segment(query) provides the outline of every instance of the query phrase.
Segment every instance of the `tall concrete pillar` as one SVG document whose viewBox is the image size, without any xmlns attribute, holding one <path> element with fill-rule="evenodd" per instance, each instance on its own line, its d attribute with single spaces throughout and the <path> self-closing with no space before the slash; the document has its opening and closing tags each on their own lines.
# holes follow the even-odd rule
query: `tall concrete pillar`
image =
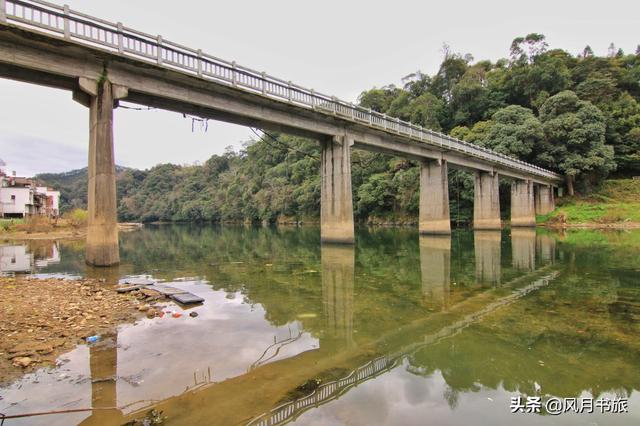
<svg viewBox="0 0 640 426">
<path fill-rule="evenodd" d="M 95 266 L 109 266 L 119 263 L 116 193 L 115 164 L 113 142 L 113 116 L 114 102 L 126 96 L 127 92 L 126 88 L 113 85 L 107 80 L 98 82 L 93 80 L 81 78 L 78 83 L 81 90 L 74 92 L 74 99 L 88 107 L 90 111 L 90 131 L 88 169 L 88 222 L 85 259 L 88 264 Z"/>
<path fill-rule="evenodd" d="M 474 194 L 474 229 L 481 230 L 497 230 L 501 229 L 499 192 L 499 180 L 498 173 L 492 173 L 477 171 L 475 175 Z"/>
<path fill-rule="evenodd" d="M 449 303 L 450 281 L 451 243 L 451 235 L 421 235 L 419 238 L 422 292 L 426 302 L 438 310 L 447 310 Z"/>
<path fill-rule="evenodd" d="M 501 279 L 501 232 L 496 230 L 476 230 L 474 233 L 474 245 L 476 269 L 476 280 L 480 283 L 500 284 Z"/>
<path fill-rule="evenodd" d="M 538 185 L 537 187 L 535 203 L 536 213 L 542 215 L 547 214 L 551 212 L 555 209 L 555 200 L 553 187 L 550 185 Z"/>
<path fill-rule="evenodd" d="M 354 224 L 352 198 L 350 150 L 353 143 L 352 137 L 344 136 L 335 136 L 335 137 L 321 141 L 322 146 L 321 155 L 321 242 L 326 243 L 345 243 L 350 244 L 354 243 Z"/>
<path fill-rule="evenodd" d="M 535 226 L 536 222 L 535 213 L 535 207 L 534 186 L 532 181 L 526 180 L 517 180 L 512 183 L 511 190 L 511 227 L 524 226 Z"/>
<path fill-rule="evenodd" d="M 535 267 L 536 237 L 536 228 L 530 228 L 520 227 L 520 228 L 511 228 L 512 262 L 514 269 L 526 271 L 533 271 Z"/>
<path fill-rule="evenodd" d="M 446 161 L 442 160 L 441 162 L 430 160 L 421 163 L 420 170 L 419 217 L 419 234 L 451 234 L 449 203 L 448 178 L 448 169 Z"/>
<path fill-rule="evenodd" d="M 333 345 L 341 347 L 353 345 L 354 285 L 355 257 L 355 250 L 353 246 L 345 245 L 322 244 L 321 251 L 323 308 L 326 321 L 326 329 L 327 337 Z"/>
</svg>

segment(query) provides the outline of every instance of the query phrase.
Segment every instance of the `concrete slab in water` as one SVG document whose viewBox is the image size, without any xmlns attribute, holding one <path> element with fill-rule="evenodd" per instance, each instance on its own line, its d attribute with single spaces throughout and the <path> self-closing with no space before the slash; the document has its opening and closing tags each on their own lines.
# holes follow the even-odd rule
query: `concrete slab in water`
<svg viewBox="0 0 640 426">
<path fill-rule="evenodd" d="M 125 284 L 143 286 L 148 286 L 153 285 L 157 282 L 146 278 L 125 278 L 120 280 L 119 279 L 119 284 Z"/>
<path fill-rule="evenodd" d="M 181 289 L 164 285 L 156 285 L 151 289 L 158 292 L 164 295 L 169 296 L 177 294 L 182 294 L 187 293 L 186 291 Z"/>
<path fill-rule="evenodd" d="M 120 293 L 125 293 L 140 289 L 140 286 L 126 286 L 126 285 L 116 289 L 117 292 Z"/>
<path fill-rule="evenodd" d="M 200 303 L 204 301 L 204 299 L 203 298 L 190 293 L 183 293 L 179 294 L 175 294 L 170 296 L 171 298 L 179 303 L 184 304 L 189 304 Z"/>
</svg>

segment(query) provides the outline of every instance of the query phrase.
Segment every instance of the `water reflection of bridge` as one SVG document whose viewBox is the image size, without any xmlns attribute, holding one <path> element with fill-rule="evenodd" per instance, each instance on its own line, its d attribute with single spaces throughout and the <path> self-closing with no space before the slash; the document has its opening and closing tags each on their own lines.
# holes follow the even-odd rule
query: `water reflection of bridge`
<svg viewBox="0 0 640 426">
<path fill-rule="evenodd" d="M 514 302 L 529 293 L 546 285 L 559 274 L 556 270 L 536 280 L 532 283 L 515 291 L 509 295 L 501 298 L 485 307 L 477 312 L 467 315 L 462 319 L 448 326 L 444 327 L 439 331 L 425 336 L 423 340 L 381 357 L 375 359 L 355 369 L 347 376 L 339 380 L 323 384 L 311 394 L 299 399 L 285 403 L 257 417 L 247 424 L 254 426 L 270 426 L 284 424 L 294 419 L 309 409 L 336 399 L 351 388 L 374 378 L 395 367 L 403 357 L 408 356 L 428 346 L 441 341 L 446 338 L 457 334 L 467 327 L 498 309 Z M 522 276 L 516 280 L 522 280 Z M 509 283 L 505 286 L 514 285 Z"/>
<path fill-rule="evenodd" d="M 415 325 L 410 325 L 384 335 L 376 342 L 359 347 L 356 338 L 356 299 L 354 295 L 355 269 L 355 249 L 351 246 L 336 246 L 324 245 L 321 250 L 323 319 L 324 329 L 320 339 L 320 348 L 300 353 L 292 357 L 263 365 L 244 374 L 218 383 L 204 385 L 178 396 L 170 397 L 155 405 L 179 423 L 203 423 L 207 414 L 219 416 L 220 423 L 235 423 L 251 420 L 243 417 L 239 405 L 250 414 L 267 413 L 270 424 L 284 423 L 310 408 L 337 398 L 356 385 L 378 376 L 394 366 L 400 358 L 460 331 L 489 313 L 546 284 L 555 254 L 555 241 L 552 237 L 538 236 L 533 233 L 512 236 L 511 249 L 513 269 L 521 270 L 515 280 L 505 280 L 501 278 L 500 259 L 493 259 L 502 253 L 499 233 L 489 235 L 485 232 L 475 237 L 476 283 L 501 283 L 502 288 L 514 288 L 514 293 L 500 299 L 482 298 L 475 304 L 456 303 L 452 295 L 451 259 L 452 241 L 450 236 L 424 236 L 420 238 L 420 267 L 423 304 L 432 311 Z M 90 349 L 92 406 L 97 409 L 82 424 L 120 424 L 144 414 L 147 409 L 125 410 L 108 409 L 117 406 L 118 351 L 116 336 L 113 341 L 107 341 Z M 266 393 L 278 398 L 301 383 L 305 379 L 333 368 L 337 365 L 349 366 L 350 373 L 323 384 L 312 394 L 283 405 L 277 403 L 278 399 L 263 398 Z M 363 363 L 362 359 L 374 353 L 387 353 L 382 357 Z M 407 346 L 408 337 L 422 336 L 419 341 Z M 194 407 L 184 420 L 184 405 Z M 233 411 L 221 402 L 235 399 L 228 407 L 236 407 Z M 198 413 L 205 406 L 205 413 Z M 522 240 L 514 243 L 513 238 Z"/>
<path fill-rule="evenodd" d="M 556 274 L 553 269 L 554 238 L 537 238 L 535 233 L 519 236 L 529 243 L 512 249 L 512 263 L 518 263 L 519 256 L 536 259 L 537 253 L 545 253 L 538 260 L 538 270 L 517 273 L 516 279 L 501 280 L 500 259 L 490 259 L 500 253 L 500 233 L 488 235 L 483 234 L 475 248 L 476 259 L 498 267 L 488 274 L 483 268 L 476 268 L 476 281 L 481 284 L 487 280 L 501 284 L 502 296 L 505 288 L 513 288 L 513 292 L 505 297 L 490 297 L 484 292 L 458 303 L 451 303 L 451 254 L 452 244 L 450 236 L 425 236 L 420 238 L 420 256 L 423 302 L 432 312 L 427 317 L 382 335 L 374 343 L 358 344 L 356 339 L 354 283 L 355 279 L 355 249 L 350 246 L 323 245 L 321 252 L 322 260 L 322 295 L 324 319 L 324 331 L 320 340 L 320 347 L 252 370 L 240 377 L 235 377 L 220 383 L 205 386 L 183 395 L 169 398 L 156 406 L 172 417 L 171 412 L 180 417 L 179 421 L 188 424 L 210 421 L 214 415 L 220 424 L 243 422 L 238 406 L 242 406 L 250 413 L 259 413 L 261 409 L 267 414 L 254 421 L 263 424 L 277 424 L 289 421 L 308 409 L 335 399 L 358 384 L 378 376 L 393 367 L 400 358 L 457 333 L 492 312 L 547 284 Z M 353 365 L 341 378 L 321 384 L 313 393 L 283 404 L 276 403 L 288 391 L 292 390 L 309 377 L 315 377 L 340 365 Z M 381 349 L 388 354 L 361 364 L 363 359 Z M 422 335 L 419 341 L 407 346 L 407 340 Z M 140 410 L 125 416 L 130 419 L 144 412 Z M 185 406 L 194 408 L 185 415 Z"/>
</svg>

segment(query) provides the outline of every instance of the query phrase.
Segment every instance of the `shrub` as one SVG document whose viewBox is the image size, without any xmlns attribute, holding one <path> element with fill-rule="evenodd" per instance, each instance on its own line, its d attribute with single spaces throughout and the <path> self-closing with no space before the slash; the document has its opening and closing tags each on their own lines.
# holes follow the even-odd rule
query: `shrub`
<svg viewBox="0 0 640 426">
<path fill-rule="evenodd" d="M 77 208 L 65 214 L 65 218 L 69 223 L 72 227 L 77 228 L 83 227 L 87 225 L 88 213 L 86 210 Z"/>
</svg>

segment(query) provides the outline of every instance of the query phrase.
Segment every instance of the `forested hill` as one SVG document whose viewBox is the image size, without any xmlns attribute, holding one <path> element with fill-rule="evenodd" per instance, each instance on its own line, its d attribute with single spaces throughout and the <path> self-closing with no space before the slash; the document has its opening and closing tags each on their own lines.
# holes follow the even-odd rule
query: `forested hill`
<svg viewBox="0 0 640 426">
<path fill-rule="evenodd" d="M 627 176 L 640 175 L 640 45 L 635 53 L 627 54 L 611 45 L 606 56 L 597 56 L 588 45 L 577 55 L 558 49 L 549 49 L 543 35 L 530 34 L 514 39 L 507 58 L 496 61 L 474 61 L 473 56 L 453 53 L 445 47 L 444 58 L 437 74 L 412 73 L 404 78 L 402 88 L 391 85 L 362 92 L 358 100 L 362 106 L 425 126 L 559 172 L 570 177 L 568 185 L 586 193 L 608 175 Z M 271 135 L 249 144 L 241 151 L 212 157 L 201 166 L 159 165 L 147 171 L 118 169 L 118 201 L 120 220 L 159 220 L 270 221 L 280 218 L 318 218 L 320 197 L 319 148 L 316 142 L 283 135 Z M 387 217 L 403 218 L 418 216 L 418 167 L 411 161 L 354 150 L 352 170 L 355 212 L 358 218 Z M 463 222 L 470 218 L 473 194 L 472 178 L 468 173 L 450 170 L 451 219 Z M 86 205 L 86 170 L 62 175 L 41 175 L 40 179 L 62 189 L 64 208 Z M 508 201 L 509 193 L 505 183 L 502 200 Z"/>
</svg>

